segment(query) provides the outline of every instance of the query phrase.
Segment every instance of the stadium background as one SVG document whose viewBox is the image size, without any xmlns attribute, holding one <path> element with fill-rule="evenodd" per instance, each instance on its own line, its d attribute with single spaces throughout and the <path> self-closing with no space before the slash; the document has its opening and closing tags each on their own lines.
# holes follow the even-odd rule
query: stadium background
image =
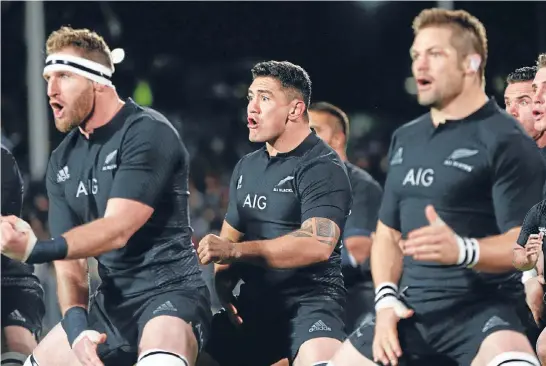
<svg viewBox="0 0 546 366">
<path fill-rule="evenodd" d="M 1 6 L 1 117 L 2 139 L 9 142 L 24 174 L 26 187 L 24 215 L 40 238 L 48 238 L 47 215 L 48 203 L 43 180 L 47 158 L 63 137 L 55 129 L 51 113 L 46 104 L 46 84 L 40 77 L 44 59 L 44 41 L 49 33 L 63 25 L 91 28 L 104 36 L 111 49 L 122 48 L 126 55 L 124 61 L 117 65 L 113 80 L 121 97 L 133 97 L 137 102 L 157 109 L 178 126 L 191 155 L 191 217 L 195 243 L 207 233 L 219 231 L 227 203 L 227 191 L 232 168 L 241 156 L 258 147 L 247 142 L 246 113 L 246 90 L 251 80 L 250 69 L 254 63 L 268 59 L 287 60 L 305 67 L 313 82 L 312 101 L 326 100 L 344 109 L 351 118 L 351 139 L 348 152 L 350 160 L 368 171 L 382 183 L 384 179 L 384 161 L 392 130 L 426 111 L 416 104 L 412 85 L 409 52 L 412 40 L 411 21 L 422 9 L 437 6 L 468 10 L 482 21 L 488 30 L 489 58 L 486 70 L 487 92 L 501 104 L 506 75 L 515 68 L 532 65 L 538 53 L 546 50 L 546 2 L 261 2 L 2 2 Z M 48 312 L 44 320 L 46 331 L 60 319 L 56 301 L 54 272 L 48 264 L 36 268 L 46 290 Z"/>
</svg>

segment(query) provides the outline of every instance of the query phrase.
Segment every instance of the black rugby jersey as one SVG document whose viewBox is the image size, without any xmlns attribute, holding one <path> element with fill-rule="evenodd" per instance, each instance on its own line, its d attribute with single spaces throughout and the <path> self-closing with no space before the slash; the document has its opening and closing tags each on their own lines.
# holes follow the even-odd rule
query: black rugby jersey
<svg viewBox="0 0 546 366">
<path fill-rule="evenodd" d="M 520 246 L 525 247 L 528 239 L 531 234 L 538 234 L 542 232 L 546 237 L 546 200 L 543 200 L 532 207 L 529 211 L 525 217 L 517 242 Z M 546 240 L 543 238 L 542 250 L 544 254 L 546 248 L 545 245 Z M 546 265 L 546 259 L 545 262 Z"/>
<path fill-rule="evenodd" d="M 410 231 L 429 225 L 425 216 L 425 205 L 432 204 L 442 219 L 460 236 L 480 238 L 501 234 L 512 228 L 521 226 L 526 213 L 541 197 L 546 171 L 539 152 L 531 138 L 524 133 L 516 121 L 497 105 L 494 100 L 490 100 L 480 109 L 464 119 L 446 122 L 435 128 L 429 113 L 397 129 L 392 138 L 389 155 L 389 167 L 379 219 L 386 225 L 401 232 L 404 238 Z M 516 271 L 503 274 L 487 274 L 476 271 L 427 262 L 415 261 L 409 256 L 404 258 L 404 269 L 401 286 L 409 286 L 407 293 L 413 301 L 431 303 L 465 299 L 469 292 L 478 296 L 486 293 L 484 286 L 492 286 L 496 289 L 505 287 L 511 289 L 508 293 L 521 292 L 520 274 Z"/>
<path fill-rule="evenodd" d="M 165 117 L 153 109 L 143 108 L 128 99 L 123 107 L 109 123 L 95 130 L 88 139 L 77 129 L 70 132 L 52 154 L 47 172 L 47 188 L 50 201 L 49 218 L 51 234 L 56 237 L 74 227 L 103 217 L 109 198 L 121 198 L 139 201 L 155 209 L 151 217 L 130 239 L 125 247 L 98 256 L 98 268 L 103 290 L 111 290 L 124 294 L 132 294 L 151 290 L 171 283 L 180 282 L 182 287 L 204 286 L 195 251 L 191 241 L 192 230 L 189 223 L 188 190 L 189 158 L 188 153 L 177 131 Z"/>
<path fill-rule="evenodd" d="M 364 170 L 348 162 L 345 162 L 352 189 L 353 196 L 351 209 L 345 225 L 343 238 L 346 239 L 355 236 L 363 236 L 370 237 L 371 233 L 375 231 L 382 197 L 382 189 L 379 183 L 368 173 Z M 366 260 L 362 266 L 355 268 L 349 261 L 347 249 L 343 245 L 342 252 L 342 268 L 346 287 L 358 282 L 363 281 L 371 281 L 371 277 L 369 259 Z"/>
<path fill-rule="evenodd" d="M 5 145 L 1 144 L 1 212 L 2 216 L 14 215 L 21 218 L 23 200 L 24 186 L 18 165 L 14 157 Z M 33 275 L 34 266 L 16 261 L 2 255 L 1 258 L 1 268 L 2 286 L 34 287 L 39 286 L 37 277 Z"/>
<path fill-rule="evenodd" d="M 266 147 L 244 156 L 236 165 L 231 180 L 229 204 L 225 219 L 233 227 L 244 234 L 244 240 L 263 240 L 277 238 L 299 229 L 305 220 L 315 217 L 327 218 L 336 223 L 341 230 L 340 241 L 351 203 L 351 189 L 345 166 L 337 154 L 313 132 L 300 145 L 290 152 L 269 156 Z M 275 294 L 296 295 L 322 292 L 336 296 L 344 296 L 345 292 L 340 263 L 340 243 L 338 242 L 328 261 L 302 268 L 286 269 L 267 268 L 247 263 L 235 263 L 231 266 L 237 270 L 246 285 L 240 291 L 249 290 L 254 294 Z"/>
</svg>

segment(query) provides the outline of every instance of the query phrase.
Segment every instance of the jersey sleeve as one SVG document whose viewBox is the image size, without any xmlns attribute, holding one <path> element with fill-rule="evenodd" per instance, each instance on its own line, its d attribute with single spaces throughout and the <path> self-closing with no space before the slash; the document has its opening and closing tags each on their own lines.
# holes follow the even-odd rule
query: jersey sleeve
<svg viewBox="0 0 546 366">
<path fill-rule="evenodd" d="M 60 168 L 55 163 L 52 157 L 49 162 L 46 177 L 46 187 L 49 201 L 48 220 L 49 229 L 51 237 L 56 237 L 79 225 L 80 223 L 76 216 L 69 206 L 65 197 L 63 182 L 57 182 L 57 173 Z"/>
<path fill-rule="evenodd" d="M 381 204 L 382 191 L 380 187 L 366 181 L 361 181 L 353 187 L 353 200 L 350 213 L 345 224 L 344 237 L 346 239 L 353 236 L 370 236 L 376 227 L 379 209 Z"/>
<path fill-rule="evenodd" d="M 315 159 L 309 163 L 304 165 L 296 172 L 295 177 L 296 191 L 301 203 L 301 222 L 314 217 L 328 219 L 336 223 L 342 232 L 351 206 L 352 198 L 351 185 L 346 171 L 342 163 L 332 160 L 327 156 L 322 157 Z"/>
<path fill-rule="evenodd" d="M 387 173 L 382 201 L 379 213 L 379 220 L 387 226 L 398 231 L 401 231 L 399 199 L 398 195 L 395 190 L 392 174 Z M 387 157 L 387 163 L 391 165 L 396 146 L 396 131 L 392 138 Z"/>
<path fill-rule="evenodd" d="M 542 192 L 546 177 L 546 168 L 539 151 L 533 141 L 520 133 L 513 133 L 498 145 L 493 155 L 493 171 L 494 177 L 492 194 L 497 224 L 502 233 L 512 228 L 521 226 L 526 215 L 531 207 L 542 200 Z"/>
<path fill-rule="evenodd" d="M 243 222 L 239 214 L 238 206 L 237 193 L 238 185 L 243 183 L 242 180 L 242 176 L 240 172 L 242 163 L 241 159 L 236 165 L 233 170 L 230 182 L 229 193 L 229 199 L 228 206 L 225 217 L 225 221 L 231 226 L 241 233 L 245 233 Z"/>
<path fill-rule="evenodd" d="M 18 166 L 14 157 L 8 150 L 1 148 L 1 155 L 1 214 L 5 216 L 12 215 L 21 216 L 23 196 L 23 184 Z"/>
<path fill-rule="evenodd" d="M 126 132 L 120 149 L 121 151 L 118 168 L 110 192 L 110 198 L 122 198 L 141 202 L 153 208 L 168 181 L 172 178 L 172 173 L 176 167 L 184 164 L 188 167 L 189 161 L 189 156 L 176 130 L 168 123 L 144 117 L 130 125 Z"/>
<path fill-rule="evenodd" d="M 540 212 L 539 208 L 540 204 L 537 204 L 531 208 L 525 217 L 522 226 L 520 233 L 518 237 L 517 242 L 520 246 L 524 247 L 526 245 L 528 238 L 531 234 L 539 234 Z"/>
</svg>

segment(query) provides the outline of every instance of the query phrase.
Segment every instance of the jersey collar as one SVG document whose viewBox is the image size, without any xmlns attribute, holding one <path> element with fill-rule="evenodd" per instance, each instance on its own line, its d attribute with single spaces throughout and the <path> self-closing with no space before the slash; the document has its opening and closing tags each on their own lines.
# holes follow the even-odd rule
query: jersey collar
<svg viewBox="0 0 546 366">
<path fill-rule="evenodd" d="M 278 152 L 275 156 L 270 158 L 276 158 L 297 157 L 301 157 L 315 145 L 319 139 L 314 130 L 311 130 L 311 133 L 294 149 L 288 152 Z M 268 154 L 266 149 L 264 146 L 265 153 Z"/>
<path fill-rule="evenodd" d="M 124 105 L 109 122 L 102 126 L 93 130 L 93 131 L 89 136 L 89 141 L 97 142 L 106 140 L 112 136 L 124 123 L 129 116 L 134 111 L 137 106 L 131 98 L 127 98 Z"/>
</svg>

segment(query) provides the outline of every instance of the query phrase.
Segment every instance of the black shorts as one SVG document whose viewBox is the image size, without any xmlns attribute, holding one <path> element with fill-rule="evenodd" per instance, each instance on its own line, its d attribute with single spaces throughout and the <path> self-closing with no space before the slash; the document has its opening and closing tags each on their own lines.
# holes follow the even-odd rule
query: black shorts
<svg viewBox="0 0 546 366">
<path fill-rule="evenodd" d="M 424 316 L 415 313 L 411 318 L 401 320 L 398 325 L 399 339 L 403 354 L 400 365 L 415 364 L 410 360 L 442 356 L 447 357 L 459 365 L 470 365 L 475 357 L 483 340 L 492 333 L 502 330 L 510 330 L 525 334 L 525 330 L 517 313 L 516 306 L 506 299 L 469 302 Z M 375 319 L 361 325 L 358 329 L 349 336 L 349 341 L 365 357 L 373 360 L 372 346 L 374 335 Z"/>
<path fill-rule="evenodd" d="M 347 296 L 345 309 L 346 313 L 345 322 L 347 335 L 356 330 L 361 323 L 374 316 L 375 310 L 375 294 L 374 287 L 372 282 L 359 282 L 347 288 Z"/>
<path fill-rule="evenodd" d="M 222 365 L 245 366 L 268 366 L 284 358 L 288 358 L 292 362 L 295 358 L 301 345 L 311 339 L 322 337 L 333 338 L 342 342 L 346 337 L 344 329 L 344 300 L 337 301 L 327 296 L 315 296 L 301 299 L 288 306 L 269 301 L 268 306 L 263 306 L 247 301 L 239 301 L 234 304 L 244 322 L 238 328 L 231 323 L 226 313 L 222 310 L 213 317 L 211 338 L 205 348 L 206 352 Z"/>
<path fill-rule="evenodd" d="M 89 311 L 89 324 L 91 329 L 107 335 L 106 343 L 98 346 L 98 355 L 106 366 L 131 366 L 136 363 L 138 356 L 138 348 L 144 327 L 148 321 L 159 316 L 172 316 L 177 317 L 192 325 L 200 350 L 208 338 L 212 314 L 210 308 L 210 301 L 208 289 L 204 287 L 195 290 L 179 289 L 171 287 L 131 297 L 120 298 L 115 295 L 105 294 L 98 290 L 91 300 Z"/>
<path fill-rule="evenodd" d="M 37 288 L 29 288 L 10 286 L 1 286 L 1 323 L 2 327 L 13 326 L 19 326 L 28 329 L 38 340 L 42 327 L 42 319 L 45 313 L 44 297 L 44 293 L 38 283 Z"/>
</svg>

